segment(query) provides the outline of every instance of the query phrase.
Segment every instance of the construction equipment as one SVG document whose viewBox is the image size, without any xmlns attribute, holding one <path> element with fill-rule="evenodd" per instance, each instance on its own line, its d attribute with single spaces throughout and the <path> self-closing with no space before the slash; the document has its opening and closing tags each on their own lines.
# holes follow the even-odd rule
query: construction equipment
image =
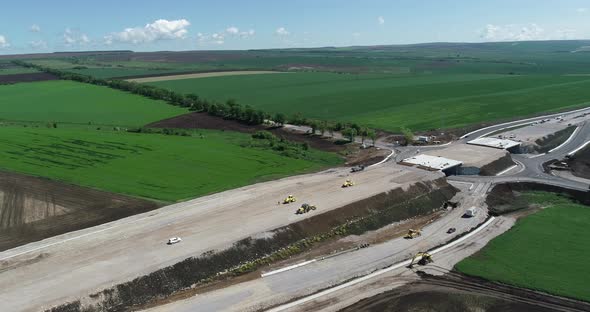
<svg viewBox="0 0 590 312">
<path fill-rule="evenodd" d="M 308 203 L 304 203 L 296 212 L 296 214 L 302 214 L 307 213 L 313 210 L 316 210 L 316 206 L 307 204 Z"/>
<path fill-rule="evenodd" d="M 352 180 L 348 179 L 342 184 L 342 188 L 344 188 L 354 186 L 354 182 L 353 184 Z"/>
<path fill-rule="evenodd" d="M 357 165 L 359 166 L 355 166 L 351 168 L 351 172 L 357 172 L 361 171 L 365 169 L 365 166 L 363 165 Z"/>
<path fill-rule="evenodd" d="M 427 252 L 418 252 L 412 259 L 408 267 L 411 268 L 412 268 L 415 263 L 418 263 L 420 265 L 426 265 L 430 263 L 434 262 L 431 255 Z"/>
<path fill-rule="evenodd" d="M 296 198 L 292 195 L 288 195 L 287 198 L 284 199 L 283 204 L 287 204 L 291 203 L 296 202 Z"/>
<path fill-rule="evenodd" d="M 412 239 L 421 235 L 421 231 L 419 230 L 409 229 L 408 233 L 403 237 L 406 239 Z"/>
</svg>

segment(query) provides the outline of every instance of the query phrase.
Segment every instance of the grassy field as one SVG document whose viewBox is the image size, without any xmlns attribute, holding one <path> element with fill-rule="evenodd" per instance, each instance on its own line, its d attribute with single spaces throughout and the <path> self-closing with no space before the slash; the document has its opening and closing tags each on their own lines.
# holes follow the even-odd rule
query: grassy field
<svg viewBox="0 0 590 312">
<path fill-rule="evenodd" d="M 568 200 L 553 194 L 533 192 L 525 194 L 529 203 L 534 203 L 549 207 L 545 209 L 519 220 L 515 226 L 507 232 L 491 241 L 483 250 L 457 264 L 456 268 L 460 271 L 467 274 L 481 277 L 491 280 L 587 301 L 590 301 L 590 292 L 587 281 L 590 271 L 590 267 L 586 263 L 590 256 L 590 229 L 588 225 L 590 221 L 590 209 L 586 206 L 575 204 Z"/>
<path fill-rule="evenodd" d="M 185 93 L 196 93 L 203 97 L 222 101 L 233 98 L 242 103 L 271 112 L 283 112 L 289 114 L 300 112 L 306 117 L 322 119 L 358 122 L 375 128 L 396 131 L 405 126 L 413 130 L 426 130 L 438 128 L 456 128 L 479 123 L 530 115 L 536 113 L 578 107 L 590 102 L 590 77 L 578 76 L 533 75 L 526 76 L 479 74 L 427 75 L 346 74 L 324 73 L 290 73 L 286 74 L 219 77 L 155 82 L 149 84 Z"/>
<path fill-rule="evenodd" d="M 251 139 L 249 135 L 232 132 L 210 131 L 198 131 L 204 136 L 197 135 L 189 137 L 77 129 L 60 129 L 21 127 L 0 127 L 0 168 L 13 171 L 46 177 L 79 185 L 120 193 L 167 201 L 172 201 L 189 198 L 238 187 L 264 180 L 273 179 L 341 163 L 341 159 L 336 155 L 313 150 L 308 151 L 306 159 L 288 158 L 266 149 L 241 147 Z"/>
<path fill-rule="evenodd" d="M 9 120 L 68 123 L 96 124 L 126 126 L 141 126 L 150 122 L 186 113 L 185 109 L 172 106 L 162 101 L 158 101 L 103 87 L 69 81 L 49 81 L 45 82 L 23 83 L 0 86 L 0 97 L 2 101 L 0 108 L 0 120 Z"/>
</svg>

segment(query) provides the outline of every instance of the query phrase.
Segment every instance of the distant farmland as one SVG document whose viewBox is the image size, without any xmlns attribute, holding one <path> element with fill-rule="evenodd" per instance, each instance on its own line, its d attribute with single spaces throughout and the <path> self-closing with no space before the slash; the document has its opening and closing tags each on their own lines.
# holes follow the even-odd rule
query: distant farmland
<svg viewBox="0 0 590 312">
<path fill-rule="evenodd" d="M 86 130 L 80 127 L 64 129 L 21 127 L 0 127 L 0 168 L 109 191 L 165 201 L 176 201 L 234 188 L 265 180 L 272 179 L 340 164 L 342 160 L 338 155 L 309 149 L 306 159 L 288 158 L 266 148 L 248 147 L 250 135 L 233 132 L 199 130 L 200 136 L 169 136 L 158 134 L 140 134 L 112 131 Z"/>
<path fill-rule="evenodd" d="M 141 126 L 150 122 L 186 113 L 185 109 L 172 106 L 162 101 L 153 100 L 104 87 L 70 81 L 49 81 L 45 82 L 20 83 L 0 86 L 0 97 L 2 101 L 0 108 L 0 120 L 7 120 L 47 122 L 114 125 L 121 126 Z"/>
<path fill-rule="evenodd" d="M 530 115 L 536 113 L 578 107 L 590 102 L 590 78 L 581 76 L 534 75 L 526 76 L 480 74 L 424 75 L 348 74 L 322 73 L 292 73 L 286 74 L 219 77 L 156 82 L 149 84 L 185 93 L 195 93 L 205 98 L 223 101 L 232 98 L 241 103 L 271 112 L 281 112 L 289 114 L 300 113 L 309 118 L 357 122 L 376 128 L 395 131 L 405 126 L 415 130 L 426 130 L 438 128 L 457 128 L 479 123 Z"/>
</svg>

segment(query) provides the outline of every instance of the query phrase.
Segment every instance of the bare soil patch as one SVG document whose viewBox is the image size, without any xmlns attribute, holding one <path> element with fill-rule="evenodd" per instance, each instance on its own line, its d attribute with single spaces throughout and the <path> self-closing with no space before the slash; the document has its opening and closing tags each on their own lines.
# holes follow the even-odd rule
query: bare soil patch
<svg viewBox="0 0 590 312">
<path fill-rule="evenodd" d="M 42 178 L 7 172 L 0 170 L 0 251 L 5 250 L 53 236 L 97 225 L 158 208 L 163 205 L 155 202 L 77 186 Z"/>
<path fill-rule="evenodd" d="M 459 311 L 472 311 L 493 312 L 516 311 L 544 312 L 553 311 L 590 311 L 590 304 L 569 299 L 549 295 L 533 291 L 495 283 L 476 278 L 469 277 L 456 273 L 451 273 L 440 277 L 422 274 L 423 280 L 362 300 L 342 310 L 343 312 L 354 311 L 364 312 L 383 311 L 440 311 L 444 312 Z"/>
<path fill-rule="evenodd" d="M 345 156 L 347 160 L 347 165 L 357 165 L 359 164 L 368 165 L 376 163 L 384 159 L 389 153 L 389 151 L 373 148 L 361 149 L 358 144 L 338 144 L 339 142 L 333 140 L 319 135 L 311 135 L 294 130 L 281 127 L 272 127 L 261 125 L 249 125 L 233 120 L 228 120 L 205 113 L 197 112 L 193 112 L 148 124 L 146 127 L 153 128 L 205 129 L 209 129 L 226 131 L 234 131 L 253 134 L 257 131 L 265 130 L 270 132 L 277 136 L 293 142 L 306 143 L 312 148 L 329 152 L 339 153 Z"/>
<path fill-rule="evenodd" d="M 187 74 L 169 75 L 163 75 L 150 77 L 140 78 L 127 79 L 127 81 L 141 83 L 154 82 L 163 81 L 178 80 L 200 78 L 218 77 L 227 76 L 251 75 L 262 74 L 276 74 L 282 72 L 270 71 L 218 71 L 216 72 L 208 72 Z"/>
<path fill-rule="evenodd" d="M 39 73 L 30 73 L 20 74 L 4 75 L 0 75 L 0 84 L 10 84 L 24 82 L 34 82 L 39 81 L 56 80 L 60 79 L 58 77 L 48 73 L 41 72 Z"/>
<path fill-rule="evenodd" d="M 573 158 L 567 160 L 568 165 L 571 169 L 572 174 L 579 177 L 583 178 L 590 179 L 590 147 L 586 147 L 575 154 Z"/>
</svg>

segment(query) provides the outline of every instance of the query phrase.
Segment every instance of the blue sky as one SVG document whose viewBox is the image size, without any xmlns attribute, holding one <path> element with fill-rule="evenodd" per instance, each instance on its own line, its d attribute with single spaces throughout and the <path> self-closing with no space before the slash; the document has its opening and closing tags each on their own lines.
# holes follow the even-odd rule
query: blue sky
<svg viewBox="0 0 590 312">
<path fill-rule="evenodd" d="M 557 39 L 590 39 L 590 1 L 574 0 L 497 0 L 491 1 L 463 0 L 280 0 L 252 0 L 248 1 L 228 0 L 204 1 L 177 0 L 173 1 L 131 0 L 72 1 L 60 0 L 45 1 L 21 0 L 4 7 L 0 14 L 0 54 L 74 50 L 129 49 L 140 51 L 165 50 L 235 49 L 397 44 L 441 41 L 456 42 L 507 41 Z"/>
</svg>

